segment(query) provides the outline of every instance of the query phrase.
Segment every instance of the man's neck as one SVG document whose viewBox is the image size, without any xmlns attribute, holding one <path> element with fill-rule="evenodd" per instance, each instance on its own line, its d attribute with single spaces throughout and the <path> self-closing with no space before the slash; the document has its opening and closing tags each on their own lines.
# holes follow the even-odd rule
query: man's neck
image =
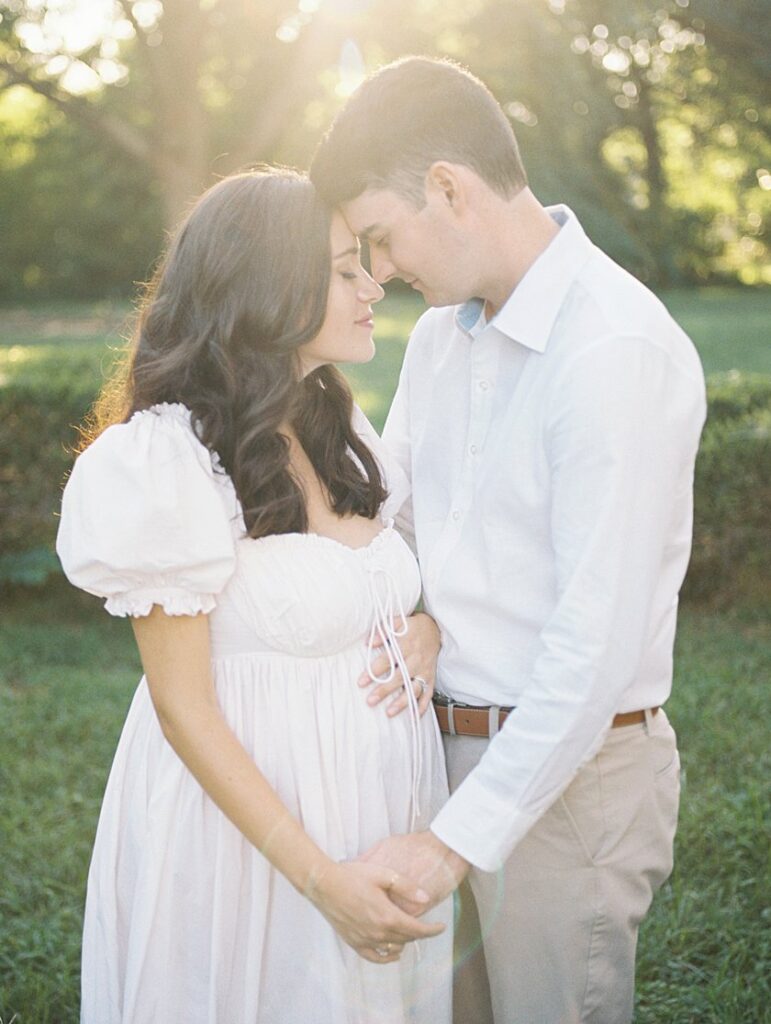
<svg viewBox="0 0 771 1024">
<path fill-rule="evenodd" d="M 485 302 L 485 315 L 488 320 L 497 313 L 533 264 L 546 249 L 559 231 L 559 227 L 527 187 L 512 199 L 498 203 L 490 209 L 489 254 L 489 274 L 480 293 Z"/>
</svg>

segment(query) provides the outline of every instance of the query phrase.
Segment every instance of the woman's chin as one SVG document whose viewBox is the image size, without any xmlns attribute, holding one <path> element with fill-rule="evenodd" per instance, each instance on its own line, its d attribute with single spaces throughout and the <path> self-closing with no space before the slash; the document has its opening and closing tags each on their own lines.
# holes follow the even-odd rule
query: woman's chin
<svg viewBox="0 0 771 1024">
<path fill-rule="evenodd" d="M 376 350 L 374 341 L 371 336 L 367 345 L 357 345 L 354 351 L 353 347 L 351 352 L 344 361 L 350 364 L 364 364 L 369 362 L 374 358 Z"/>
</svg>

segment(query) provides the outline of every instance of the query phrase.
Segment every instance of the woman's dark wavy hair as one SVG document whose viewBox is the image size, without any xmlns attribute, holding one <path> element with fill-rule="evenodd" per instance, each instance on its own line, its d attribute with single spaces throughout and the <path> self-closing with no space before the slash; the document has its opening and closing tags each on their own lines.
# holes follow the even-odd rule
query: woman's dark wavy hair
<svg viewBox="0 0 771 1024">
<path fill-rule="evenodd" d="M 121 375 L 106 386 L 83 433 L 82 449 L 112 422 L 125 422 L 136 412 L 160 403 L 183 403 L 191 411 L 193 425 L 203 443 L 218 456 L 235 487 L 249 535 L 255 538 L 275 533 L 308 532 L 305 496 L 290 467 L 288 439 L 281 432 L 282 425 L 291 424 L 339 516 L 355 514 L 374 519 L 387 493 L 374 457 L 352 428 L 353 394 L 341 373 L 329 364 L 301 377 L 297 349 L 318 335 L 325 317 L 331 272 L 330 215 L 306 177 L 284 168 L 263 168 L 223 179 L 200 198 L 178 230 L 145 293 L 129 358 Z"/>
</svg>

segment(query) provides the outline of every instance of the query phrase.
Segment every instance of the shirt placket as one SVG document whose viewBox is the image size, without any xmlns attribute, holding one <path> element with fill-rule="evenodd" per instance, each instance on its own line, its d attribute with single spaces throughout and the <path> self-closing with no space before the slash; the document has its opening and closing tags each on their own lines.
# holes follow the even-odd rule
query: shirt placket
<svg viewBox="0 0 771 1024">
<path fill-rule="evenodd" d="M 440 536 L 436 544 L 427 575 L 427 582 L 430 586 L 436 583 L 451 558 L 453 551 L 460 540 L 474 506 L 474 495 L 490 427 L 495 387 L 496 350 L 494 340 L 487 332 L 483 331 L 471 341 L 468 388 L 468 413 L 466 434 L 464 440 L 461 470 L 457 478 L 452 497 Z"/>
</svg>

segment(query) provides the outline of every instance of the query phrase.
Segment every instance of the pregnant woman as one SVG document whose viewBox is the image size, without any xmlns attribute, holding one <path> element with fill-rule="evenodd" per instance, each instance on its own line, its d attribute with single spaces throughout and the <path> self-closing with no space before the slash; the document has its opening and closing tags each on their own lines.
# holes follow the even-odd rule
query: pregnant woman
<svg viewBox="0 0 771 1024">
<path fill-rule="evenodd" d="M 409 616 L 421 592 L 417 563 L 390 522 L 408 493 L 333 362 L 365 362 L 373 356 L 371 308 L 383 292 L 360 265 L 357 242 L 340 215 L 327 213 L 307 180 L 291 171 L 262 170 L 225 179 L 202 197 L 178 232 L 148 293 L 124 383 L 104 394 L 89 443 L 78 459 L 64 494 L 57 552 L 72 583 L 105 599 L 108 613 L 131 617 L 144 670 L 122 733 L 104 799 L 88 881 L 83 947 L 82 1018 L 84 1024 L 449 1024 L 452 916 L 446 903 L 422 919 L 402 913 L 389 896 L 427 902 L 409 878 L 355 859 L 384 836 L 424 828 L 447 797 L 441 742 L 430 704 L 437 633 L 427 616 Z M 367 691 L 356 684 L 386 654 L 392 668 Z"/>
</svg>

